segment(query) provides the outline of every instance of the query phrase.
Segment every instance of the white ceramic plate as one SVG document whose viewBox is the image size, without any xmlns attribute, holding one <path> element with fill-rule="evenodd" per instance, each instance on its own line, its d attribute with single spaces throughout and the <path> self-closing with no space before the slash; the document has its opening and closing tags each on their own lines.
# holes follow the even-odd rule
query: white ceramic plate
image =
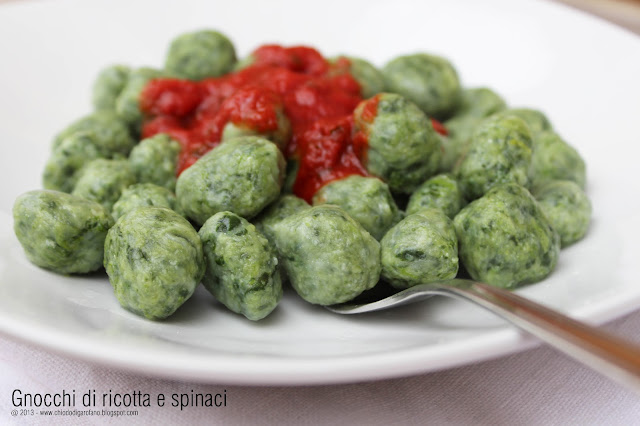
<svg viewBox="0 0 640 426">
<path fill-rule="evenodd" d="M 583 154 L 588 164 L 588 192 L 594 204 L 593 224 L 586 239 L 562 252 L 557 270 L 546 280 L 520 292 L 577 317 L 600 323 L 635 309 L 640 302 L 640 289 L 635 266 L 640 255 L 638 153 L 638 121 L 640 117 L 640 38 L 552 3 L 523 1 L 367 2 L 324 1 L 310 4 L 294 1 L 264 2 L 162 2 L 154 1 L 94 2 L 57 0 L 43 3 L 19 2 L 0 6 L 0 332 L 73 356 L 154 375 L 206 381 L 255 384 L 334 383 L 414 374 L 469 363 L 519 350 L 533 342 L 474 306 L 438 298 L 399 310 L 357 317 L 339 317 L 303 302 L 289 291 L 276 311 L 266 320 L 254 324 L 221 308 L 202 288 L 172 319 L 158 323 L 147 321 L 120 309 L 104 276 L 62 277 L 29 265 L 12 231 L 11 207 L 17 194 L 40 186 L 40 177 L 53 135 L 71 121 L 89 111 L 90 84 L 100 67 L 115 62 L 160 67 L 168 41 L 179 32 L 208 27 L 221 29 L 234 40 L 241 55 L 266 42 L 316 45 L 326 56 L 344 52 L 365 57 L 380 65 L 395 55 L 422 50 L 443 54 L 455 61 L 465 85 L 488 85 L 503 95 L 512 106 L 531 106 L 547 111 L 557 130 Z"/>
</svg>

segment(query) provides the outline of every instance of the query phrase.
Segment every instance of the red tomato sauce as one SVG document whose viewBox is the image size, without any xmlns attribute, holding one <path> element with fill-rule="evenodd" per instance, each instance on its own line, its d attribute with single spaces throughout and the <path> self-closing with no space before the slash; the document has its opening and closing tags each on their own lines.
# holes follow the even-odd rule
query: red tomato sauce
<svg viewBox="0 0 640 426">
<path fill-rule="evenodd" d="M 298 196 L 309 201 L 320 188 L 329 182 L 354 174 L 368 176 L 365 166 L 367 146 L 367 135 L 353 130 L 353 110 L 362 101 L 359 84 L 348 72 L 350 64 L 347 58 L 342 57 L 332 65 L 315 49 L 301 46 L 287 48 L 276 45 L 264 45 L 253 52 L 254 62 L 245 69 L 217 78 L 210 78 L 198 82 L 168 78 L 151 80 L 141 93 L 140 106 L 146 117 L 142 131 L 144 138 L 160 133 L 167 133 L 182 144 L 177 173 L 181 173 L 203 155 L 219 144 L 226 124 L 231 123 L 264 134 L 278 129 L 278 114 L 285 113 L 291 124 L 292 134 L 284 151 L 285 157 L 298 162 L 299 169 L 292 191 Z M 377 109 L 377 96 L 366 104 L 365 111 L 366 120 L 374 121 Z M 446 131 L 438 122 L 433 125 L 441 133 Z"/>
<path fill-rule="evenodd" d="M 295 194 L 309 201 L 318 189 L 330 181 L 354 174 L 368 176 L 360 158 L 366 149 L 366 141 L 360 140 L 356 149 L 352 135 L 352 112 L 361 100 L 359 83 L 346 71 L 345 63 L 333 66 L 315 49 L 301 46 L 286 48 L 275 45 L 264 45 L 253 52 L 254 61 L 248 68 L 217 78 L 212 78 L 197 82 L 167 78 L 151 80 L 141 94 L 140 105 L 146 117 L 142 132 L 144 138 L 165 132 L 182 144 L 178 167 L 178 175 L 207 152 L 219 144 L 226 124 L 230 122 L 263 134 L 278 129 L 278 113 L 284 112 L 291 124 L 292 135 L 284 152 L 287 158 L 298 161 L 299 169 L 293 188 Z"/>
</svg>

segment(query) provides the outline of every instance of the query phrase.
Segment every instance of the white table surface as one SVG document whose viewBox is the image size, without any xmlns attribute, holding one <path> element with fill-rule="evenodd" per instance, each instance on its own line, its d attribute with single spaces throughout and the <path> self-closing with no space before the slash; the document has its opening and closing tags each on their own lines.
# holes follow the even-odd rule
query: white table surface
<svg viewBox="0 0 640 426">
<path fill-rule="evenodd" d="M 356 384 L 298 387 L 260 387 L 189 383 L 152 378 L 100 366 L 53 353 L 0 335 L 0 424 L 102 424 L 106 423 L 145 424 L 368 424 L 539 425 L 640 425 L 640 398 L 634 393 L 613 383 L 549 348 L 543 346 L 520 353 L 476 364 L 418 376 Z M 40 394 L 76 390 L 77 398 L 91 388 L 98 393 L 129 393 L 137 391 L 150 394 L 152 402 L 159 393 L 166 394 L 168 403 L 173 393 L 227 394 L 227 407 L 188 407 L 182 411 L 177 407 L 139 407 L 137 416 L 115 418 L 58 416 L 53 419 L 40 415 L 11 417 L 13 389 Z M 640 342 L 640 310 L 604 326 L 607 330 Z"/>
</svg>

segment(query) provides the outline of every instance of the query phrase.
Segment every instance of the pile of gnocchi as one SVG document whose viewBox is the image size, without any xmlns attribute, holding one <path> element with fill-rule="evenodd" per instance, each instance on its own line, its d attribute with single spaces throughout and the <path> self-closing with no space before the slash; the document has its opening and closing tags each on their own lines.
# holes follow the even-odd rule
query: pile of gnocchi
<svg viewBox="0 0 640 426">
<path fill-rule="evenodd" d="M 109 66 L 98 75 L 93 88 L 94 111 L 71 124 L 56 136 L 43 175 L 43 189 L 27 192 L 14 201 L 14 231 L 31 263 L 60 274 L 84 274 L 104 268 L 119 303 L 131 312 L 155 321 L 169 317 L 190 298 L 200 283 L 226 308 L 253 321 L 267 317 L 278 305 L 286 281 L 300 297 L 312 304 L 331 305 L 348 301 L 382 282 L 401 289 L 427 282 L 466 276 L 504 289 L 542 280 L 554 270 L 561 248 L 577 242 L 588 232 L 592 206 L 585 192 L 586 172 L 584 160 L 554 129 L 545 114 L 532 108 L 512 108 L 491 88 L 463 88 L 453 65 L 445 58 L 423 52 L 397 57 L 379 69 L 364 59 L 347 56 L 325 59 L 312 48 L 267 46 L 238 61 L 233 44 L 218 31 L 202 30 L 177 36 L 169 46 L 164 69 Z M 329 101 L 317 100 L 312 121 L 301 123 L 299 110 L 310 96 L 331 93 L 327 98 L 341 101 L 340 114 L 329 116 Z M 208 148 L 197 152 L 188 166 L 179 166 L 196 130 Z M 219 114 L 233 98 L 239 106 L 226 122 L 208 122 L 205 114 Z M 299 192 L 301 176 L 312 177 L 319 188 Z M 165 84 L 149 105 L 143 93 L 158 82 Z M 255 113 L 274 118 L 266 126 L 255 124 Z M 256 102 L 238 102 L 239 92 L 250 94 Z M 328 164 L 328 156 L 336 162 L 314 169 L 308 164 Z"/>
</svg>

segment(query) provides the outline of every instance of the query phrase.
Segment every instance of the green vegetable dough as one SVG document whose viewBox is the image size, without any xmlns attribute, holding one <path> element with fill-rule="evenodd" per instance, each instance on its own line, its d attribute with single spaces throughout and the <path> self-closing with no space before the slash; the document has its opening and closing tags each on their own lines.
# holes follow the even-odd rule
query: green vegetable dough
<svg viewBox="0 0 640 426">
<path fill-rule="evenodd" d="M 129 125 L 133 129 L 139 130 L 143 117 L 139 104 L 140 97 L 143 90 L 147 83 L 153 79 L 158 78 L 167 77 L 163 72 L 152 68 L 145 67 L 132 70 L 126 84 L 120 93 L 115 104 L 115 111 L 119 117 Z"/>
<path fill-rule="evenodd" d="M 355 57 L 342 55 L 331 60 L 331 62 L 340 64 L 343 61 L 348 63 L 348 71 L 359 84 L 361 88 L 360 90 L 362 98 L 367 99 L 385 90 L 385 84 L 384 77 L 381 72 L 373 65 L 369 62 L 363 59 Z"/>
<path fill-rule="evenodd" d="M 428 282 L 454 278 L 458 270 L 458 247 L 456 233 L 451 220 L 439 209 L 423 209 L 417 213 L 409 215 L 391 229 L 384 237 L 381 242 L 381 252 L 382 276 L 393 286 L 397 288 L 405 288 Z"/>
<path fill-rule="evenodd" d="M 43 177 L 43 185 L 45 189 L 57 190 L 68 193 L 72 191 L 77 181 L 79 172 L 84 165 L 88 162 L 95 159 L 102 158 L 102 154 L 96 146 L 94 133 L 89 132 L 77 132 L 71 134 L 64 139 L 52 153 L 45 166 Z"/>
<path fill-rule="evenodd" d="M 529 183 L 528 176 L 531 159 L 531 147 L 532 143 L 531 134 L 526 124 L 520 119 L 514 116 L 498 116 L 494 115 L 484 120 L 475 131 L 470 145 L 457 170 L 456 177 L 463 191 L 465 198 L 472 200 L 478 198 L 484 194 L 494 185 L 502 183 L 516 183 L 527 187 Z"/>
<path fill-rule="evenodd" d="M 231 139 L 224 142 L 203 156 L 179 176 L 176 187 L 176 193 L 180 205 L 189 218 L 200 224 L 219 211 L 230 211 L 246 218 L 253 217 L 279 196 L 284 177 L 285 161 L 281 151 L 271 142 L 260 137 L 248 136 Z"/>
<path fill-rule="evenodd" d="M 292 286 L 303 299 L 313 304 L 328 305 L 345 302 L 355 297 L 364 291 L 375 286 L 379 278 L 381 268 L 380 261 L 380 245 L 367 231 L 338 206 L 322 205 L 303 210 L 277 223 L 274 227 L 277 248 Z"/>
<path fill-rule="evenodd" d="M 28 258 L 34 264 L 61 274 L 86 273 L 99 269 L 102 265 L 104 243 L 107 232 L 113 224 L 113 219 L 107 210 L 98 203 L 57 191 L 38 190 L 25 193 L 17 198 L 13 207 L 14 231 Z"/>
<path fill-rule="evenodd" d="M 64 139 L 76 133 L 92 133 L 95 147 L 103 158 L 110 158 L 118 155 L 127 156 L 136 143 L 129 131 L 127 124 L 122 120 L 112 111 L 104 110 L 106 111 L 99 111 L 84 117 L 74 122 L 56 136 L 53 142 L 52 151 L 55 152 L 62 143 Z"/>
<path fill-rule="evenodd" d="M 511 108 L 502 111 L 496 115 L 501 116 L 515 116 L 523 120 L 527 125 L 533 137 L 536 138 L 542 132 L 552 130 L 552 126 L 545 114 L 538 110 L 527 108 Z"/>
<path fill-rule="evenodd" d="M 444 125 L 447 130 L 448 136 L 442 138 L 442 147 L 443 151 L 438 171 L 444 173 L 449 173 L 456 169 L 459 162 L 466 152 L 470 144 L 473 133 L 483 119 L 472 115 L 456 116 L 445 122 Z"/>
<path fill-rule="evenodd" d="M 92 96 L 92 102 L 95 110 L 115 110 L 116 101 L 118 97 L 127 83 L 131 71 L 128 66 L 120 65 L 112 65 L 102 70 L 98 75 L 93 85 Z"/>
<path fill-rule="evenodd" d="M 72 192 L 73 195 L 79 196 L 99 203 L 105 207 L 108 211 L 111 211 L 115 202 L 119 199 L 123 190 L 136 182 L 133 173 L 130 169 L 127 160 L 117 160 L 97 159 L 90 162 L 80 170 L 76 184 Z"/>
<path fill-rule="evenodd" d="M 222 303 L 232 311 L 243 315 L 247 318 L 254 321 L 264 318 L 274 310 L 282 296 L 282 284 L 275 249 L 264 236 L 259 233 L 254 226 L 245 219 L 231 212 L 218 212 L 206 221 L 199 232 L 203 245 L 207 267 L 203 282 L 204 286 Z"/>
<path fill-rule="evenodd" d="M 159 207 L 142 207 L 132 211 L 119 219 L 108 232 L 104 247 L 104 265 L 119 302 L 123 307 L 137 314 L 153 320 L 166 318 L 175 312 L 184 302 L 190 298 L 203 276 L 205 269 L 202 244 L 197 233 L 187 220 L 172 210 Z"/>
<path fill-rule="evenodd" d="M 285 218 L 294 214 L 302 210 L 310 208 L 309 204 L 304 200 L 292 194 L 286 194 L 281 196 L 267 207 L 255 218 L 251 221 L 260 232 L 273 244 L 275 244 L 274 230 L 274 226 Z"/>
<path fill-rule="evenodd" d="M 495 186 L 482 197 L 463 208 L 455 218 L 454 222 L 459 244 L 459 256 L 465 268 L 472 278 L 498 287 L 511 288 L 518 284 L 536 282 L 546 277 L 554 268 L 557 262 L 561 240 L 538 204 L 525 187 L 512 183 Z"/>
<path fill-rule="evenodd" d="M 479 87 L 477 88 L 467 88 L 462 91 L 459 105 L 455 112 L 455 117 L 467 116 L 471 116 L 480 118 L 484 118 L 506 109 L 506 103 L 499 95 L 490 89 L 485 87 Z"/>
<path fill-rule="evenodd" d="M 584 161 L 578 152 L 555 133 L 550 131 L 546 131 L 538 134 L 534 146 L 531 163 L 530 174 L 533 188 L 539 186 L 548 181 L 557 180 L 569 180 L 574 182 L 584 189 L 586 178 L 586 166 Z"/>
<path fill-rule="evenodd" d="M 338 205 L 355 220 L 377 240 L 379 241 L 390 228 L 402 219 L 402 213 L 398 208 L 387 185 L 379 179 L 375 178 L 354 175 L 328 183 L 313 196 L 313 205 L 328 204 Z"/>
<path fill-rule="evenodd" d="M 167 54 L 165 65 L 166 70 L 171 74 L 183 79 L 199 80 L 210 77 L 218 77 L 230 72 L 236 61 L 235 48 L 228 38 L 219 32 L 207 30 L 181 34 L 172 41 Z"/>
<path fill-rule="evenodd" d="M 461 89 L 457 72 L 450 62 L 444 58 L 423 53 L 398 57 L 387 63 L 382 70 L 385 80 L 385 86 L 387 91 L 402 95 L 419 106 L 428 116 L 443 119 L 448 117 L 455 110 L 460 98 Z"/>
<path fill-rule="evenodd" d="M 123 216 L 130 211 L 140 207 L 145 207 L 150 206 L 161 207 L 173 210 L 180 214 L 179 207 L 175 196 L 171 191 L 166 188 L 149 183 L 134 184 L 123 190 L 121 195 L 117 202 L 113 205 L 112 216 L 116 220 Z"/>
<path fill-rule="evenodd" d="M 464 199 L 458 182 L 450 175 L 442 174 L 433 177 L 425 182 L 411 195 L 406 210 L 406 214 L 413 214 L 418 212 L 425 208 L 435 208 L 439 209 L 452 220 L 464 204 Z"/>
<path fill-rule="evenodd" d="M 425 180 L 436 172 L 439 165 L 441 154 L 441 144 L 439 135 L 434 130 L 430 121 L 418 107 L 400 95 L 383 93 L 369 100 L 361 102 L 354 112 L 355 131 L 364 132 L 368 138 L 368 147 L 366 155 L 366 168 L 372 174 L 383 179 L 393 192 L 411 193 Z M 366 113 L 367 103 L 376 101 L 377 97 L 377 114 L 371 123 Z"/>
<path fill-rule="evenodd" d="M 270 244 L 275 247 L 275 233 L 274 226 L 285 218 L 294 214 L 302 210 L 310 208 L 309 204 L 304 200 L 292 194 L 286 194 L 281 196 L 268 206 L 256 217 L 252 221 L 257 230 L 266 237 Z M 287 282 L 288 278 L 284 269 L 282 260 L 278 253 L 280 275 L 283 282 Z"/>
<path fill-rule="evenodd" d="M 550 181 L 534 192 L 534 194 L 542 210 L 560 237 L 562 247 L 565 247 L 583 238 L 587 231 L 589 226 L 591 214 L 591 204 L 587 196 L 578 184 L 574 182 L 557 180 L 558 181 Z"/>
<path fill-rule="evenodd" d="M 441 161 L 439 171 L 446 173 L 453 170 L 459 158 L 466 152 L 475 128 L 481 123 L 484 118 L 505 109 L 506 105 L 503 99 L 489 88 L 479 87 L 481 88 L 469 88 L 463 90 L 460 102 L 454 116 L 443 123 L 448 132 L 448 136 L 444 141 L 442 145 L 444 150 Z"/>
<path fill-rule="evenodd" d="M 181 150 L 181 145 L 166 134 L 159 134 L 143 140 L 133 148 L 129 156 L 129 161 L 130 167 L 135 176 L 137 181 L 143 183 L 152 183 L 174 191 L 176 183 L 176 171 L 179 154 Z"/>
</svg>

